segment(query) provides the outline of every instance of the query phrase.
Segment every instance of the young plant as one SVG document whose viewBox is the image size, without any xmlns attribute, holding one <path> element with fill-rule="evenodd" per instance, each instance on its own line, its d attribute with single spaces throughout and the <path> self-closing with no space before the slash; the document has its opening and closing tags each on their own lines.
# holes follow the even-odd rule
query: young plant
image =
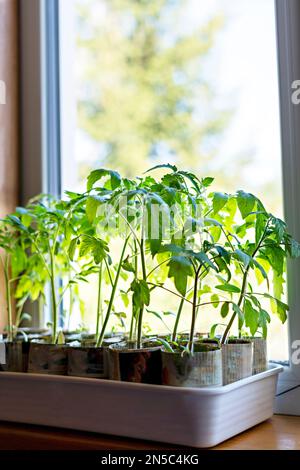
<svg viewBox="0 0 300 470">
<path fill-rule="evenodd" d="M 115 238 L 121 234 L 116 231 L 116 223 L 115 219 L 117 215 L 113 208 L 114 201 L 123 189 L 123 181 L 117 172 L 104 169 L 101 169 L 92 171 L 87 180 L 87 189 L 86 193 L 78 198 L 80 204 L 84 203 L 86 218 L 89 224 L 86 232 L 77 234 L 77 237 L 72 240 L 69 251 L 72 259 L 77 246 L 79 249 L 79 255 L 84 256 L 91 255 L 94 261 L 94 266 L 98 264 L 98 283 L 97 306 L 96 339 L 97 346 L 101 347 L 109 320 L 113 313 L 117 315 L 114 309 L 114 303 L 116 295 L 118 291 L 119 283 L 122 272 L 122 264 L 125 257 L 130 235 L 126 234 L 121 251 L 120 259 L 115 265 L 111 267 L 112 261 L 108 254 L 109 249 L 107 243 L 103 238 L 110 239 Z M 107 275 L 111 286 L 111 291 L 103 321 L 101 320 L 104 302 L 102 296 L 102 285 L 105 271 Z M 102 253 L 100 253 L 100 248 L 99 243 L 102 243 Z M 99 250 L 94 247 L 98 246 Z M 99 235 L 101 232 L 101 239 Z"/>
<path fill-rule="evenodd" d="M 22 275 L 16 294 L 18 298 L 24 296 L 26 291 L 33 301 L 40 297 L 47 298 L 46 291 L 48 285 L 50 286 L 51 312 L 51 321 L 52 331 L 51 340 L 52 344 L 56 344 L 59 338 L 59 324 L 60 310 L 64 296 L 72 283 L 76 282 L 77 274 L 70 280 L 70 265 L 67 249 L 66 233 L 69 227 L 66 206 L 63 201 L 57 201 L 50 196 L 43 195 L 29 202 L 28 207 L 17 209 L 16 213 L 7 217 L 14 228 L 20 235 L 23 242 L 23 251 L 27 253 L 28 260 L 25 272 Z M 69 281 L 66 287 L 61 287 L 60 284 L 63 279 L 68 277 Z"/>
<path fill-rule="evenodd" d="M 193 353 L 196 320 L 199 310 L 203 305 L 213 304 L 216 302 L 200 302 L 203 294 L 210 292 L 210 287 L 204 283 L 204 278 L 209 278 L 212 272 L 218 273 L 223 271 L 228 272 L 227 264 L 229 259 L 227 252 L 224 248 L 213 242 L 212 232 L 221 225 L 217 220 L 208 217 L 211 210 L 206 195 L 207 187 L 212 183 L 212 178 L 199 179 L 191 173 L 180 171 L 173 165 L 160 165 L 153 169 L 164 168 L 172 169 L 172 173 L 167 173 L 155 187 L 159 197 L 167 204 L 172 215 L 169 220 L 173 222 L 168 233 L 171 243 L 162 243 L 162 237 L 149 240 L 150 250 L 153 256 L 158 257 L 162 254 L 168 255 L 159 265 L 160 269 L 168 268 L 168 277 L 172 279 L 179 294 L 180 302 L 171 340 L 176 341 L 178 326 L 184 303 L 188 302 L 191 306 L 191 322 L 189 339 L 187 350 Z M 153 284 L 154 287 L 167 288 L 162 285 Z M 163 233 L 159 221 L 159 233 Z M 192 285 L 189 289 L 190 280 L 192 280 Z M 193 296 L 189 300 L 189 292 Z"/>
<path fill-rule="evenodd" d="M 267 327 L 271 319 L 269 314 L 262 305 L 262 299 L 269 299 L 272 311 L 278 315 L 283 324 L 286 320 L 289 307 L 282 300 L 285 266 L 287 256 L 296 257 L 300 256 L 300 245 L 288 234 L 286 224 L 282 220 L 267 212 L 261 201 L 254 194 L 238 191 L 235 196 L 219 193 L 212 194 L 214 212 L 213 216 L 219 220 L 221 229 L 219 235 L 223 240 L 230 259 L 230 270 L 236 273 L 234 282 L 229 283 L 221 279 L 221 284 L 215 287 L 220 291 L 225 292 L 236 299 L 232 304 L 232 313 L 222 338 L 222 343 L 225 343 L 236 318 L 238 318 L 238 324 L 240 336 L 244 325 L 249 328 L 252 336 L 256 334 L 257 330 L 261 329 L 264 337 L 267 337 Z M 226 317 L 229 312 L 229 304 L 222 303 L 221 316 Z M 270 280 L 271 274 L 273 279 L 273 292 L 270 294 Z M 259 285 L 264 285 L 266 289 L 260 290 Z"/>
<path fill-rule="evenodd" d="M 18 302 L 15 322 L 13 317 L 14 301 L 16 294 L 16 288 L 27 265 L 27 258 L 24 249 L 24 245 L 19 232 L 15 228 L 9 217 L 1 221 L 0 226 L 0 246 L 1 250 L 0 257 L 1 266 L 3 270 L 5 286 L 7 315 L 6 322 L 6 328 L 8 340 L 9 342 L 13 341 L 15 335 L 22 320 L 28 317 L 21 313 L 27 296 L 25 296 Z"/>
</svg>

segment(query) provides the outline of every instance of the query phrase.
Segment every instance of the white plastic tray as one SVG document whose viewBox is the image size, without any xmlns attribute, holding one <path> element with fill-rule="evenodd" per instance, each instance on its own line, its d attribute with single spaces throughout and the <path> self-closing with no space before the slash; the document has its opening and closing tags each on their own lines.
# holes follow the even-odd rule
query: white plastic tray
<svg viewBox="0 0 300 470">
<path fill-rule="evenodd" d="M 0 420 L 7 421 L 59 427 L 178 444 L 193 447 L 204 448 L 211 447 L 271 417 L 273 413 L 273 404 L 278 375 L 282 370 L 282 366 L 275 366 L 262 373 L 223 387 L 205 388 L 201 389 L 137 384 L 104 380 L 30 374 L 10 373 L 0 372 Z"/>
</svg>

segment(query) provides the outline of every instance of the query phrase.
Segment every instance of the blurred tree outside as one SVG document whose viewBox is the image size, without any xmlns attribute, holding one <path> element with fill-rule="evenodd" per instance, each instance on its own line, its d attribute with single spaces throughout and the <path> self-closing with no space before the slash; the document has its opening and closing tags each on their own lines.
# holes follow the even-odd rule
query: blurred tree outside
<svg viewBox="0 0 300 470">
<path fill-rule="evenodd" d="M 177 163 L 181 168 L 189 168 L 203 175 L 206 162 L 214 158 L 216 149 L 209 143 L 221 135 L 230 117 L 230 111 L 225 109 L 216 111 L 210 103 L 213 98 L 213 91 L 205 78 L 206 59 L 210 54 L 223 23 L 223 16 L 216 15 L 203 25 L 193 27 L 182 22 L 182 14 L 187 5 L 187 0 L 81 0 L 77 2 L 78 38 L 77 51 L 80 62 L 81 86 L 78 103 L 78 125 L 88 136 L 100 144 L 98 166 L 113 167 L 129 177 L 140 174 L 153 164 L 165 162 Z M 82 161 L 80 170 L 82 178 L 90 171 L 90 166 Z"/>
</svg>

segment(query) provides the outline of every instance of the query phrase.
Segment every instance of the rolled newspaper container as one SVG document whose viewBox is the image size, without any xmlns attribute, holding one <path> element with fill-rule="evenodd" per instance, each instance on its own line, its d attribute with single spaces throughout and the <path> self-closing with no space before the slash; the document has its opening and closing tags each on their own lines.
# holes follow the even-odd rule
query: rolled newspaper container
<svg viewBox="0 0 300 470">
<path fill-rule="evenodd" d="M 223 378 L 223 384 L 226 385 L 237 381 L 243 379 L 252 375 L 253 359 L 253 344 L 251 340 L 241 339 L 230 339 L 228 342 L 222 345 Z"/>
<path fill-rule="evenodd" d="M 23 344 L 27 345 L 27 343 L 23 343 L 23 341 L 15 340 L 17 341 L 9 342 L 6 341 L 2 342 L 3 354 L 3 359 L 0 364 L 0 371 L 11 372 L 27 372 L 27 363 L 25 353 L 25 347 L 23 347 Z M 24 358 L 23 355 L 23 348 L 24 350 Z"/>
<path fill-rule="evenodd" d="M 268 368 L 267 342 L 264 338 L 260 337 L 252 337 L 251 340 L 253 344 L 253 375 L 263 372 Z"/>
<path fill-rule="evenodd" d="M 112 380 L 140 383 L 157 384 L 161 384 L 161 346 L 151 346 L 143 345 L 142 348 L 137 348 L 124 343 L 118 343 L 120 344 L 111 345 L 108 350 L 109 352 L 109 375 Z"/>
<path fill-rule="evenodd" d="M 29 373 L 45 374 L 62 375 L 67 375 L 67 351 L 68 347 L 65 345 L 61 345 L 47 344 L 39 342 L 32 342 L 30 345 L 29 355 L 28 370 Z"/>
<path fill-rule="evenodd" d="M 162 376 L 162 384 L 179 387 L 197 387 L 222 386 L 222 356 L 221 349 L 215 345 L 203 344 L 201 345 L 195 345 L 193 355 L 186 352 L 170 352 L 163 350 L 162 353 L 162 367 L 163 371 Z"/>
<path fill-rule="evenodd" d="M 68 349 L 68 375 L 71 376 L 83 377 L 92 378 L 107 379 L 109 374 L 108 373 L 108 353 L 107 348 L 99 347 L 101 348 L 93 347 L 83 347 L 79 345 L 73 345 L 71 343 Z"/>
</svg>

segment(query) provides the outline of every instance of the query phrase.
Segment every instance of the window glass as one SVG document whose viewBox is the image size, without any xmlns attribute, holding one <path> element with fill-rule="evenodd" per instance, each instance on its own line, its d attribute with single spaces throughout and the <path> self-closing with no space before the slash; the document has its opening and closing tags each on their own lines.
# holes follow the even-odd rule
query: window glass
<svg viewBox="0 0 300 470">
<path fill-rule="evenodd" d="M 213 189 L 232 192 L 240 188 L 254 193 L 263 200 L 267 208 L 282 217 L 281 159 L 274 1 L 267 0 L 62 0 L 61 5 L 62 139 L 62 185 L 64 189 L 83 190 L 86 177 L 92 168 L 105 167 L 115 169 L 127 176 L 134 176 L 159 163 L 176 163 L 179 167 L 191 170 L 202 176 L 215 176 Z M 278 318 L 273 318 L 269 336 L 269 350 L 271 359 L 284 360 L 288 358 L 287 325 L 282 326 Z M 176 308 L 176 299 L 163 292 L 152 307 L 159 309 L 163 301 L 170 311 Z M 198 328 L 205 332 L 217 313 L 213 310 L 200 318 Z M 95 301 L 95 286 L 92 281 L 84 291 L 84 299 L 90 307 Z M 158 319 L 149 317 L 150 325 L 163 331 L 166 327 Z"/>
</svg>

